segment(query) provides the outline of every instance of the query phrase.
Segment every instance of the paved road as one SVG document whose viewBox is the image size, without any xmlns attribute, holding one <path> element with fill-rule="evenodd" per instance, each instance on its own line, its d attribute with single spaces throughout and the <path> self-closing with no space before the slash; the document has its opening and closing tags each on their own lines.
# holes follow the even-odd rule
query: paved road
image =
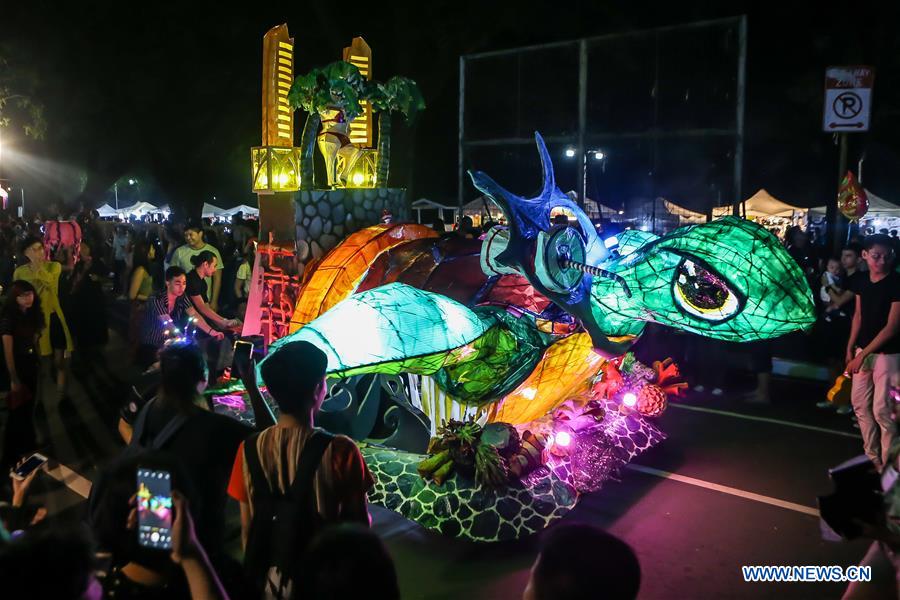
<svg viewBox="0 0 900 600">
<path fill-rule="evenodd" d="M 847 419 L 815 410 L 815 387 L 776 381 L 776 402 L 770 406 L 746 405 L 734 400 L 689 397 L 682 406 L 674 406 L 659 420 L 670 439 L 637 460 L 634 468 L 624 471 L 622 479 L 583 499 L 570 518 L 602 525 L 634 546 L 644 572 L 640 598 L 840 598 L 844 584 L 751 584 L 742 582 L 741 565 L 853 565 L 865 554 L 866 542 L 830 543 L 820 540 L 818 518 L 809 514 L 815 510 L 815 497 L 830 490 L 826 469 L 859 453 L 861 441 Z M 378 510 L 376 524 L 398 563 L 403 592 L 410 598 L 519 598 L 528 577 L 528 570 L 537 550 L 533 540 L 491 547 L 442 539 L 388 512 Z"/>
<path fill-rule="evenodd" d="M 820 540 L 818 519 L 813 515 L 816 495 L 829 491 L 826 469 L 859 453 L 861 441 L 847 419 L 813 408 L 823 390 L 808 384 L 776 379 L 771 406 L 747 405 L 736 399 L 689 396 L 681 406 L 673 406 L 659 420 L 670 439 L 643 456 L 614 483 L 583 499 L 570 518 L 600 524 L 629 542 L 639 555 L 644 573 L 640 598 L 839 598 L 843 584 L 744 584 L 740 570 L 741 565 L 853 565 L 865 554 L 866 542 L 828 543 Z M 535 539 L 506 544 L 482 545 L 443 538 L 376 506 L 373 510 L 375 528 L 388 545 L 396 561 L 404 598 L 519 598 L 537 549 Z M 45 504 L 58 521 L 79 519 L 84 494 L 98 466 L 120 446 L 114 429 L 116 405 L 124 389 L 116 379 L 129 377 L 120 339 L 115 338 L 107 355 L 108 368 L 95 364 L 72 384 L 71 400 L 60 403 L 46 396 L 52 440 L 48 453 L 68 468 L 53 471 L 61 481 L 41 475 L 33 500 Z"/>
</svg>

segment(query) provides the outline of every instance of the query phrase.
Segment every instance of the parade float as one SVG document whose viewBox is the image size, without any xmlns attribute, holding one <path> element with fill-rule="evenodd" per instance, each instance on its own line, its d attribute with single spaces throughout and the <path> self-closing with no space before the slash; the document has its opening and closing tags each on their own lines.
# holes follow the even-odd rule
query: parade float
<svg viewBox="0 0 900 600">
<path fill-rule="evenodd" d="M 738 342 L 772 338 L 813 324 L 812 296 L 800 270 L 773 236 L 759 225 L 734 217 L 682 228 L 662 237 L 629 230 L 615 240 L 602 240 L 583 210 L 556 187 L 551 160 L 541 137 L 534 135 L 543 170 L 543 187 L 535 198 L 522 198 L 504 189 L 484 173 L 470 172 L 473 184 L 500 208 L 509 226 L 493 228 L 478 239 L 442 234 L 398 219 L 345 231 L 341 241 L 315 261 L 304 261 L 296 247 L 309 242 L 303 193 L 260 197 L 263 224 L 267 204 L 283 216 L 289 213 L 295 228 L 272 224 L 254 269 L 258 315 L 245 321 L 244 335 L 270 354 L 291 341 L 308 340 L 328 355 L 329 393 L 316 424 L 357 440 L 376 481 L 368 499 L 442 534 L 487 542 L 515 539 L 537 532 L 569 512 L 583 494 L 596 491 L 634 457 L 665 439 L 654 421 L 683 387 L 676 367 L 668 359 L 645 366 L 630 351 L 650 321 L 716 339 Z M 262 427 L 274 421 L 278 410 L 252 371 L 239 381 L 209 391 L 214 410 Z M 335 169 L 323 194 L 339 190 L 342 178 Z M 294 271 L 289 273 L 285 258 L 294 258 Z"/>
</svg>

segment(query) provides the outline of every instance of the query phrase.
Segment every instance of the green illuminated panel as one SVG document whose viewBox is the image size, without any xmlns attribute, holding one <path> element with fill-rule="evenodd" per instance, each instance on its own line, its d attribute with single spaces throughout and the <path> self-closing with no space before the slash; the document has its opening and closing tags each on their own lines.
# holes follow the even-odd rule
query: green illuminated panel
<svg viewBox="0 0 900 600">
<path fill-rule="evenodd" d="M 282 344 L 306 339 L 327 353 L 329 373 L 344 375 L 365 372 L 397 373 L 401 371 L 429 374 L 442 367 L 448 359 L 459 360 L 466 357 L 452 355 L 452 351 L 463 348 L 483 335 L 492 324 L 492 320 L 483 321 L 476 313 L 448 298 L 397 282 L 351 296 L 296 332 L 280 339 L 272 345 L 271 351 L 276 351 Z M 377 365 L 382 368 L 362 368 Z"/>
<path fill-rule="evenodd" d="M 801 270 L 774 236 L 758 224 L 729 215 L 711 223 L 682 228 L 652 241 L 646 233 L 625 235 L 621 242 L 630 253 L 601 266 L 623 277 L 632 291 L 631 299 L 622 293 L 622 287 L 613 280 L 596 278 L 592 287 L 593 315 L 609 335 L 621 335 L 633 332 L 636 321 L 652 321 L 710 337 L 731 341 L 747 341 L 772 338 L 812 325 L 815 315 L 811 293 Z"/>
</svg>

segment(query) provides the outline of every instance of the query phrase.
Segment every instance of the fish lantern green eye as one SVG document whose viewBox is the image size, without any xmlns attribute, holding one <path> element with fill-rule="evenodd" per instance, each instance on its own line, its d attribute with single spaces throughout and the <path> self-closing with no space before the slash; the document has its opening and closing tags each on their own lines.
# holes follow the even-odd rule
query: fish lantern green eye
<svg viewBox="0 0 900 600">
<path fill-rule="evenodd" d="M 676 269 L 673 285 L 673 293 L 678 307 L 689 315 L 704 320 L 718 322 L 726 320 L 739 312 L 740 308 L 740 303 L 738 295 L 730 289 L 724 278 L 692 259 L 684 258 Z"/>
</svg>

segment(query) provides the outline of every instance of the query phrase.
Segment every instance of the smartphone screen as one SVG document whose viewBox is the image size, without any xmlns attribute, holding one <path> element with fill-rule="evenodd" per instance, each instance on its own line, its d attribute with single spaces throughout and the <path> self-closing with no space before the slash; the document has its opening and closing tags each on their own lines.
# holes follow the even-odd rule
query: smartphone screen
<svg viewBox="0 0 900 600">
<path fill-rule="evenodd" d="M 164 471 L 138 468 L 137 481 L 138 540 L 140 545 L 145 547 L 166 550 L 171 549 L 171 530 L 173 518 L 173 510 L 170 473 Z"/>
<path fill-rule="evenodd" d="M 14 475 L 19 479 L 23 479 L 29 475 L 33 471 L 42 465 L 47 462 L 47 458 L 41 454 L 35 453 L 30 456 L 24 463 L 15 469 Z"/>
</svg>

